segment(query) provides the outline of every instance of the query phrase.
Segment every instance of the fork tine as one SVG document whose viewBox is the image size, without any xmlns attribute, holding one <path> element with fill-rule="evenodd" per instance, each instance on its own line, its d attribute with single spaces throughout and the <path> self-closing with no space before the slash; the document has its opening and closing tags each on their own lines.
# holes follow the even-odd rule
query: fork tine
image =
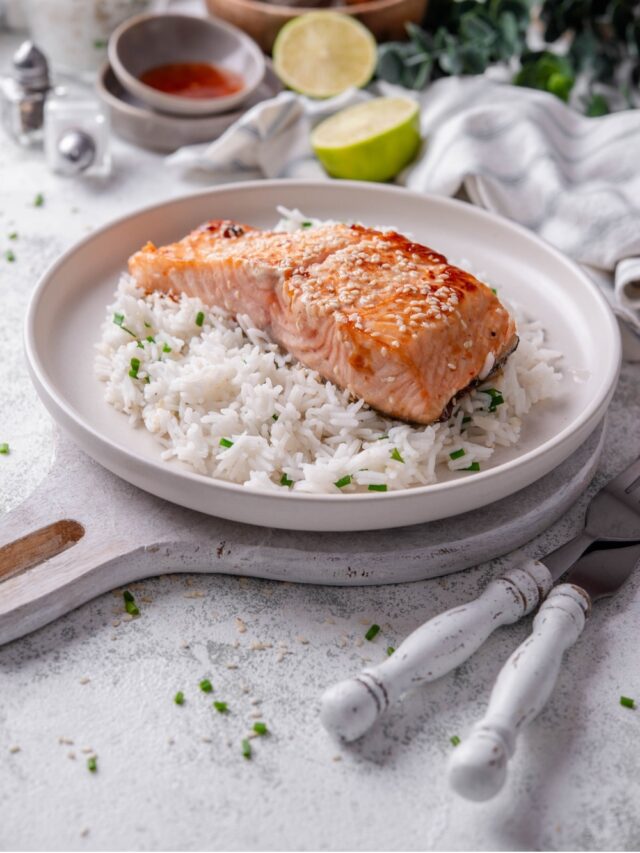
<svg viewBox="0 0 640 853">
<path fill-rule="evenodd" d="M 621 489 L 628 493 L 630 488 L 640 479 L 640 458 L 638 458 L 629 466 L 611 481 L 610 481 L 605 488 L 609 489 L 612 487 L 615 489 Z"/>
<path fill-rule="evenodd" d="M 633 493 L 640 488 L 640 476 L 638 476 L 630 485 L 625 488 L 625 493 L 629 494 Z"/>
</svg>

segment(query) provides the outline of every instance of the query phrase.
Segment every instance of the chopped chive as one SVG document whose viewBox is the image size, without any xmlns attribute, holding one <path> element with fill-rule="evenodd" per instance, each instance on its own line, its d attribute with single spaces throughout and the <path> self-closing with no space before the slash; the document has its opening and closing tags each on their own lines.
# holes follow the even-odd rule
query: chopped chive
<svg viewBox="0 0 640 853">
<path fill-rule="evenodd" d="M 140 359 L 133 357 L 130 362 L 131 366 L 129 372 L 129 376 L 133 378 L 137 378 L 140 365 Z"/>
<path fill-rule="evenodd" d="M 144 383 L 146 384 L 150 384 L 151 380 L 149 376 L 146 376 L 144 379 Z"/>
<path fill-rule="evenodd" d="M 495 412 L 498 406 L 504 403 L 504 398 L 501 393 L 501 392 L 493 388 L 488 389 L 483 389 L 483 393 L 488 394 L 491 398 L 491 400 L 488 411 L 491 412 Z"/>
<path fill-rule="evenodd" d="M 8 239 L 11 240 L 17 240 L 18 236 L 18 233 L 14 231 L 8 234 Z"/>
<path fill-rule="evenodd" d="M 152 335 L 148 335 L 146 339 L 147 342 L 154 343 L 156 342 L 154 337 Z"/>
<path fill-rule="evenodd" d="M 241 743 L 242 754 L 245 759 L 250 759 L 252 754 L 251 744 L 248 739 L 243 739 Z"/>
<path fill-rule="evenodd" d="M 491 290 L 495 296 L 496 294 L 497 296 L 497 289 L 492 287 Z"/>
<path fill-rule="evenodd" d="M 310 221 L 303 221 L 301 224 L 303 228 L 308 228 L 312 227 L 313 223 Z"/>
<path fill-rule="evenodd" d="M 33 203 L 34 207 L 42 207 L 44 204 L 45 198 L 44 200 L 44 196 L 42 193 L 38 193 L 35 197 Z"/>
<path fill-rule="evenodd" d="M 450 738 L 450 742 L 452 746 L 457 747 L 461 742 L 460 738 L 456 735 L 455 735 Z"/>
<path fill-rule="evenodd" d="M 380 436 L 375 440 L 384 440 L 389 438 L 388 434 L 385 434 Z"/>
<path fill-rule="evenodd" d="M 90 756 L 87 760 L 87 769 L 93 773 L 97 772 L 97 756 Z"/>
<path fill-rule="evenodd" d="M 201 312 L 198 312 L 196 316 L 195 323 L 197 326 L 202 327 L 205 317 L 205 316 L 204 312 L 200 311 Z"/>
<path fill-rule="evenodd" d="M 0 454 L 7 455 L 9 454 L 10 450 L 9 444 L 5 442 L 0 444 Z"/>
<path fill-rule="evenodd" d="M 144 326 L 147 328 L 151 328 L 152 326 L 152 324 L 151 324 L 146 321 L 144 321 Z"/>
<path fill-rule="evenodd" d="M 120 327 L 125 331 L 134 337 L 136 337 L 135 333 L 128 328 L 124 324 L 124 319 L 125 321 L 124 315 L 116 312 L 113 316 L 113 322 Z"/>
<path fill-rule="evenodd" d="M 213 686 L 210 680 L 205 678 L 205 679 L 201 680 L 199 684 L 200 690 L 206 693 L 209 693 L 213 691 Z"/>
<path fill-rule="evenodd" d="M 381 630 L 379 625 L 374 623 L 370 627 L 365 634 L 365 639 L 369 641 L 373 640 Z"/>
<path fill-rule="evenodd" d="M 368 486 L 368 490 L 372 491 L 385 492 L 387 491 L 387 485 L 385 484 L 369 484 Z"/>
<path fill-rule="evenodd" d="M 350 475 L 346 475 L 338 480 L 333 484 L 338 488 L 342 488 L 348 485 L 353 481 Z"/>
<path fill-rule="evenodd" d="M 138 616 L 140 613 L 139 609 L 131 592 L 126 589 L 123 594 L 125 605 L 125 609 L 127 613 L 133 616 Z"/>
<path fill-rule="evenodd" d="M 279 416 L 279 415 L 275 413 L 273 414 L 272 415 L 272 419 L 274 422 L 278 420 Z"/>
<path fill-rule="evenodd" d="M 280 480 L 280 484 L 284 486 L 291 487 L 289 486 L 293 485 L 293 480 L 290 479 L 286 474 L 287 473 L 283 473 Z"/>
<path fill-rule="evenodd" d="M 268 730 L 267 725 L 263 722 L 255 722 L 253 726 L 253 730 L 257 735 L 263 736 L 267 734 Z"/>
<path fill-rule="evenodd" d="M 394 448 L 390 454 L 392 459 L 399 462 L 404 463 L 405 461 L 397 448 Z"/>
<path fill-rule="evenodd" d="M 633 709 L 635 708 L 635 701 L 631 698 L 624 696 L 620 696 L 620 704 L 621 706 Z"/>
<path fill-rule="evenodd" d="M 183 705 L 185 700 L 184 699 L 184 694 L 182 691 L 178 691 L 174 696 L 174 700 L 175 704 L 179 705 Z"/>
<path fill-rule="evenodd" d="M 7 249 L 5 253 L 5 257 L 7 261 L 11 263 L 15 262 L 16 258 L 15 254 L 11 249 Z"/>
<path fill-rule="evenodd" d="M 137 341 L 137 348 L 144 349 L 144 347 L 141 341 Z"/>
<path fill-rule="evenodd" d="M 391 656 L 395 651 L 395 648 L 391 646 L 388 646 L 386 650 L 387 656 Z"/>
<path fill-rule="evenodd" d="M 93 45 L 95 49 L 103 49 L 107 47 L 107 41 L 104 39 L 98 39 L 94 40 Z"/>
<path fill-rule="evenodd" d="M 165 353 L 168 353 L 172 351 L 172 348 L 165 342 L 163 345 L 162 351 Z"/>
<path fill-rule="evenodd" d="M 234 442 L 229 440 L 229 439 L 222 437 L 219 442 L 219 445 L 226 448 L 229 448 L 233 446 Z"/>
<path fill-rule="evenodd" d="M 213 701 L 213 705 L 217 712 L 223 714 L 228 712 L 228 706 L 227 702 L 221 701 Z"/>
<path fill-rule="evenodd" d="M 466 468 L 462 469 L 462 470 L 466 471 L 479 472 L 480 470 L 480 463 L 478 462 L 473 462 L 471 465 Z"/>
<path fill-rule="evenodd" d="M 455 451 L 454 451 L 449 454 L 450 458 L 453 460 L 461 458 L 465 455 L 465 449 L 461 448 Z"/>
</svg>

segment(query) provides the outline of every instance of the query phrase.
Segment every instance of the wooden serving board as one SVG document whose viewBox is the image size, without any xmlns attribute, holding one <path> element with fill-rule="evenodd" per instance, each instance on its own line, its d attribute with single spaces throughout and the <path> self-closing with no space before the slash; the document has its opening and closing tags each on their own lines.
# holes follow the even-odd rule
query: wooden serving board
<svg viewBox="0 0 640 853">
<path fill-rule="evenodd" d="M 604 424 L 600 424 L 584 445 L 554 471 L 518 493 L 479 510 L 441 521 L 390 530 L 333 534 L 267 529 L 211 517 L 171 504 L 138 489 L 107 471 L 78 449 L 65 435 L 58 434 L 54 464 L 48 476 L 26 501 L 0 521 L 0 644 L 23 636 L 105 592 L 146 577 L 175 572 L 223 573 L 297 582 L 343 585 L 394 583 L 414 581 L 451 573 L 507 553 L 547 529 L 577 498 L 593 478 L 603 444 Z"/>
</svg>

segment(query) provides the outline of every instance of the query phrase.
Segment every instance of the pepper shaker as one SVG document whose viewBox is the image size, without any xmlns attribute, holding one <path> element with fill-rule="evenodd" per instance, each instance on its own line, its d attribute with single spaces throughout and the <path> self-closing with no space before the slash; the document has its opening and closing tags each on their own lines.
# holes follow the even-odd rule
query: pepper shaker
<svg viewBox="0 0 640 853">
<path fill-rule="evenodd" d="M 43 138 L 44 114 L 45 103 L 51 88 L 47 59 L 32 41 L 24 41 L 13 56 L 11 75 L 0 80 L 0 98 L 2 123 L 10 135 L 23 146 L 39 145 Z"/>
<path fill-rule="evenodd" d="M 64 93 L 51 98 L 47 103 L 45 112 L 46 120 L 45 151 L 48 165 L 55 172 L 68 176 L 80 174 L 99 177 L 108 175 L 110 171 L 109 132 L 108 118 L 101 106 L 93 97 L 76 94 Z"/>
</svg>

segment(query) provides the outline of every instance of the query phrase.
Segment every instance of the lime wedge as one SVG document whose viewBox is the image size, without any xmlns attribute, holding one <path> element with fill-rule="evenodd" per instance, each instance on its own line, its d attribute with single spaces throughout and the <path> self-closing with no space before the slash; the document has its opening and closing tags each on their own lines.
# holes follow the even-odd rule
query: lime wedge
<svg viewBox="0 0 640 853">
<path fill-rule="evenodd" d="M 419 105 L 411 99 L 399 97 L 381 97 L 344 109 L 317 125 L 311 135 L 311 143 L 315 153 L 328 173 L 335 178 L 370 181 L 387 181 L 396 176 L 415 156 L 420 145 L 419 116 Z"/>
<path fill-rule="evenodd" d="M 369 30 L 351 16 L 333 12 L 312 12 L 300 16 L 288 22 L 280 31 L 274 44 L 273 53 L 274 69 L 284 84 L 294 90 L 310 97 L 325 98 L 339 94 L 350 87 L 362 87 L 371 80 L 376 64 L 376 42 Z"/>
</svg>

